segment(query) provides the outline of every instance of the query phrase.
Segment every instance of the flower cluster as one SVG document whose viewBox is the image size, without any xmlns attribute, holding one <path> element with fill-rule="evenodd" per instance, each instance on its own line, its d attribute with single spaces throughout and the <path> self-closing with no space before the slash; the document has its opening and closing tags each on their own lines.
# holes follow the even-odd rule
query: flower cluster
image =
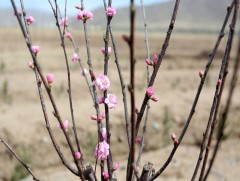
<svg viewBox="0 0 240 181">
<path fill-rule="evenodd" d="M 107 160 L 107 158 L 109 154 L 109 145 L 104 139 L 104 141 L 99 143 L 99 144 L 96 145 L 95 152 L 95 158 L 101 160 Z"/>
<path fill-rule="evenodd" d="M 158 98 L 153 96 L 154 92 L 154 91 L 152 86 L 149 86 L 146 91 L 146 93 L 149 98 L 150 99 L 155 102 L 159 101 L 158 100 Z"/>
<path fill-rule="evenodd" d="M 142 141 L 140 137 L 136 137 L 135 139 L 135 143 L 140 143 Z"/>
<path fill-rule="evenodd" d="M 111 17 L 116 14 L 116 9 L 113 7 L 107 7 L 107 11 L 106 12 L 109 17 Z"/>
<path fill-rule="evenodd" d="M 109 175 L 108 171 L 103 171 L 102 176 L 103 174 L 104 179 L 107 180 L 109 179 Z"/>
<path fill-rule="evenodd" d="M 99 74 L 96 78 L 94 82 L 93 81 L 94 85 L 95 85 L 97 86 L 99 90 L 104 91 L 105 91 L 109 88 L 110 84 L 110 80 L 109 79 L 106 75 L 102 74 Z"/>
<path fill-rule="evenodd" d="M 152 66 L 156 65 L 156 64 L 158 61 L 158 55 L 155 54 L 153 57 L 153 60 L 146 59 L 145 61 L 147 65 Z"/>
<path fill-rule="evenodd" d="M 117 104 L 117 96 L 113 94 L 107 94 L 107 96 L 104 101 L 104 103 L 108 105 L 109 109 L 115 108 Z"/>
<path fill-rule="evenodd" d="M 81 153 L 78 151 L 75 152 L 75 157 L 76 159 L 80 159 L 81 157 Z"/>
<path fill-rule="evenodd" d="M 69 124 L 68 120 L 65 120 L 63 123 L 63 128 L 66 129 L 68 128 Z M 57 127 L 62 129 L 62 127 L 59 123 Z"/>
<path fill-rule="evenodd" d="M 72 61 L 75 62 L 79 59 L 79 57 L 77 53 L 74 53 L 72 57 Z"/>
<path fill-rule="evenodd" d="M 105 47 L 103 47 L 102 46 L 101 51 L 104 56 L 106 52 L 105 51 Z M 110 55 L 111 51 L 111 47 L 108 47 L 108 55 Z"/>
<path fill-rule="evenodd" d="M 71 38 L 71 33 L 70 32 L 66 32 L 65 35 L 65 37 L 71 39 L 72 37 Z"/>
<path fill-rule="evenodd" d="M 32 51 L 36 56 L 38 52 L 39 52 L 40 48 L 39 46 L 35 45 L 34 44 L 31 48 Z"/>
<path fill-rule="evenodd" d="M 51 73 L 47 74 L 46 78 L 49 86 L 50 88 L 52 84 L 54 79 L 54 74 Z"/>
<path fill-rule="evenodd" d="M 83 20 L 84 22 L 89 19 L 92 19 L 93 18 L 93 14 L 89 11 L 84 11 L 86 10 L 82 11 L 81 11 L 77 14 L 76 19 L 79 20 Z"/>
<path fill-rule="evenodd" d="M 35 20 L 32 16 L 28 16 L 27 18 L 26 16 L 26 20 L 29 26 L 31 24 L 34 22 L 35 22 Z"/>
<path fill-rule="evenodd" d="M 59 23 L 60 25 L 60 26 L 64 27 L 62 26 L 66 26 L 68 21 L 68 17 L 65 17 L 61 19 Z"/>
</svg>

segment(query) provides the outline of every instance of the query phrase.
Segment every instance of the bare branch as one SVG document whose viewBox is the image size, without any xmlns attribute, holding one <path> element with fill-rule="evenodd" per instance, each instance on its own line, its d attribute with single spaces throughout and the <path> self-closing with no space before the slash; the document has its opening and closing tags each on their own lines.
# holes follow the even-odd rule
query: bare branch
<svg viewBox="0 0 240 181">
<path fill-rule="evenodd" d="M 2 139 L 0 135 L 0 142 L 2 142 L 6 147 L 16 158 L 22 165 L 24 167 L 25 167 L 26 170 L 33 176 L 33 180 L 38 181 L 39 181 L 41 180 L 37 178 L 37 177 L 29 167 L 26 163 L 23 162 L 21 158 L 17 155 L 13 149 L 9 146 L 7 142 Z"/>
</svg>

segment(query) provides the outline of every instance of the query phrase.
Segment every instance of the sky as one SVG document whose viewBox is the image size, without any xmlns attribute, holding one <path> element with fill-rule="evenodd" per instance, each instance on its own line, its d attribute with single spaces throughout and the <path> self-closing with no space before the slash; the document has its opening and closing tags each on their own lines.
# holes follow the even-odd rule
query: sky
<svg viewBox="0 0 240 181">
<path fill-rule="evenodd" d="M 29 9 L 38 9 L 48 11 L 50 11 L 49 3 L 48 0 L 23 0 L 26 10 Z M 85 9 L 89 10 L 93 10 L 99 7 L 103 6 L 103 0 L 86 0 L 84 1 Z M 131 0 L 112 0 L 112 6 L 117 8 L 129 5 L 130 1 Z M 0 0 L 0 8 L 6 8 L 11 7 L 11 5 L 10 0 Z M 163 2 L 168 0 L 143 0 L 144 5 Z M 68 0 L 68 5 L 69 7 L 73 7 L 78 4 L 80 4 L 80 0 Z M 64 7 L 65 0 L 58 0 L 58 3 L 60 7 Z M 138 6 L 139 5 L 141 1 L 139 0 L 135 0 L 135 2 Z M 16 3 L 20 1 L 19 0 L 15 0 Z M 68 12 L 71 14 L 75 12 Z"/>
</svg>

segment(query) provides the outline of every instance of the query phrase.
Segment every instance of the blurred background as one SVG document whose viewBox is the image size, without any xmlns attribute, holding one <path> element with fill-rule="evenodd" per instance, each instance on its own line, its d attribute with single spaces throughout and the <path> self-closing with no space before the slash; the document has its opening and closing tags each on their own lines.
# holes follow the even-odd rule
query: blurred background
<svg viewBox="0 0 240 181">
<path fill-rule="evenodd" d="M 170 134 L 174 131 L 178 137 L 187 118 L 200 81 L 198 70 L 204 70 L 209 55 L 213 48 L 227 11 L 227 7 L 231 1 L 227 0 L 182 0 L 179 7 L 179 11 L 170 43 L 154 86 L 155 96 L 159 98 L 158 103 L 151 103 L 149 119 L 143 156 L 140 168 L 150 160 L 157 171 L 165 161 L 173 146 Z M 41 180 L 48 181 L 58 181 L 79 180 L 64 167 L 55 151 L 47 132 L 39 100 L 34 73 L 27 65 L 31 58 L 13 12 L 10 1 L 0 1 L 0 134 L 33 169 Z M 52 89 L 57 105 L 63 119 L 71 120 L 67 90 L 67 77 L 65 61 L 54 17 L 50 6 L 47 0 L 38 1 L 24 0 L 27 16 L 33 16 L 35 21 L 30 27 L 33 44 L 40 46 L 38 59 L 44 74 L 53 73 L 55 77 Z M 202 137 L 208 119 L 219 71 L 224 53 L 230 23 L 228 23 L 223 39 L 209 72 L 193 118 L 185 137 L 172 162 L 161 177 L 156 180 L 176 181 L 180 180 L 185 181 L 191 179 L 197 160 Z M 97 142 L 96 123 L 89 118 L 95 112 L 92 101 L 78 63 L 70 61 L 75 50 L 67 38 L 66 43 L 71 73 L 74 111 L 80 142 L 82 146 L 85 162 L 94 165 L 94 152 Z M 220 181 L 235 180 L 238 175 L 240 163 L 240 130 L 240 103 L 239 95 L 240 87 L 238 82 L 233 98 L 223 142 L 209 180 L 214 181 Z M 118 105 L 115 110 L 110 111 L 111 132 L 113 159 L 120 162 L 120 169 L 115 173 L 118 180 L 125 180 L 125 172 L 128 153 L 126 140 L 124 116 L 121 89 L 113 54 L 111 54 L 109 64 L 109 77 L 111 81 L 110 92 L 118 95 Z M 160 53 L 170 20 L 175 1 L 144 0 L 149 36 L 150 59 L 155 54 Z M 104 60 L 101 49 L 104 45 L 103 37 L 105 33 L 106 19 L 102 1 L 89 0 L 84 2 L 85 8 L 93 13 L 93 19 L 88 21 L 88 26 L 91 54 L 95 75 L 102 73 Z M 122 39 L 122 35 L 129 35 L 129 2 L 125 0 L 119 1 L 114 0 L 112 6 L 117 9 L 117 13 L 112 20 L 112 29 L 116 42 L 119 59 L 126 86 L 129 82 L 129 53 L 128 46 Z M 140 1 L 136 1 L 136 90 L 136 107 L 140 108 L 147 86 L 145 61 L 146 55 L 144 32 L 143 14 L 140 5 Z M 0 144 L 0 181 L 33 180 L 7 150 L 4 146 Z M 68 27 L 76 42 L 83 64 L 87 69 L 87 56 L 82 22 L 76 20 L 76 16 L 79 10 L 75 9 L 75 5 L 80 5 L 80 1 L 69 1 L 67 12 L 69 18 Z M 72 158 L 65 140 L 52 113 L 52 108 L 46 93 L 44 95 L 51 125 L 55 136 L 67 160 L 73 164 Z M 230 60 L 229 71 L 220 109 L 220 113 L 225 106 L 234 61 L 237 51 L 237 33 L 236 33 Z M 58 2 L 62 15 L 64 11 L 64 0 Z M 73 134 L 70 123 L 69 131 L 73 139 Z M 16 1 L 19 10 L 21 5 Z M 236 27 L 238 32 L 239 22 Z"/>
</svg>

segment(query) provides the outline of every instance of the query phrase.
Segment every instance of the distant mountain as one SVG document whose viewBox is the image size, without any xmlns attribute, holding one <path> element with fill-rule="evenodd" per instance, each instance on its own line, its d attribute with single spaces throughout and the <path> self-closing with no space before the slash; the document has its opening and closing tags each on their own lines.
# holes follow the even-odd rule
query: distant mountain
<svg viewBox="0 0 240 181">
<path fill-rule="evenodd" d="M 181 0 L 179 8 L 178 15 L 176 23 L 176 29 L 191 29 L 195 30 L 199 29 L 206 30 L 210 30 L 219 29 L 220 26 L 225 16 L 227 11 L 227 7 L 231 0 Z M 146 16 L 148 24 L 148 28 L 154 30 L 165 29 L 169 24 L 175 1 L 172 0 L 167 2 L 154 4 L 145 6 Z M 126 29 L 129 25 L 129 8 L 121 8 L 117 9 L 117 13 L 113 20 L 112 27 L 120 29 Z M 104 27 L 106 23 L 105 20 L 105 16 L 103 8 L 99 8 L 93 12 L 95 16 L 93 21 L 99 26 Z M 136 20 L 136 24 L 138 28 L 143 28 L 142 13 L 141 7 L 138 7 L 137 10 Z"/>
<path fill-rule="evenodd" d="M 178 31 L 214 31 L 219 29 L 222 23 L 227 11 L 227 5 L 232 1 L 228 0 L 181 0 L 178 13 L 175 29 Z M 155 30 L 159 31 L 164 30 L 168 27 L 175 1 L 171 0 L 166 2 L 149 5 L 145 7 L 147 22 L 149 30 Z M 129 7 L 117 8 L 117 13 L 114 17 L 112 21 L 112 28 L 115 30 L 127 30 L 129 26 Z M 27 13 L 33 15 L 38 21 L 35 26 L 55 26 L 55 22 L 52 14 L 41 11 L 33 10 Z M 92 25 L 92 29 L 98 30 L 99 29 L 104 29 L 106 25 L 106 20 L 105 13 L 103 8 L 100 8 L 93 11 L 94 16 L 93 20 L 88 22 Z M 11 9 L 0 9 L 0 26 L 4 26 L 8 25 L 16 24 L 16 18 L 12 15 L 13 13 Z M 141 7 L 136 7 L 136 25 L 138 30 L 143 30 L 142 12 Z M 70 25 L 76 27 L 79 23 L 75 19 L 75 17 L 71 17 Z"/>
</svg>

